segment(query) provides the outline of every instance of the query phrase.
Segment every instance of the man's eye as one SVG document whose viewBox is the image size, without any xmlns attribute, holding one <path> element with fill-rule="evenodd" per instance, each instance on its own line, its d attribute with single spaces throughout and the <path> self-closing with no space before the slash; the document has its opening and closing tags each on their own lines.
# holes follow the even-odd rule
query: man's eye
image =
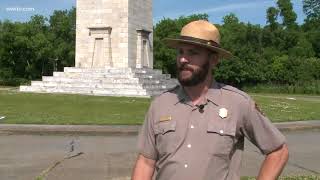
<svg viewBox="0 0 320 180">
<path fill-rule="evenodd" d="M 177 54 L 179 55 L 183 54 L 183 51 L 181 50 L 177 50 Z"/>
<path fill-rule="evenodd" d="M 177 53 L 177 55 L 183 55 L 192 56 L 200 54 L 196 51 L 191 50 L 189 51 L 185 51 L 181 49 L 179 50 L 178 48 Z"/>
<path fill-rule="evenodd" d="M 190 51 L 189 54 L 192 55 L 197 55 L 199 53 L 195 51 Z"/>
</svg>

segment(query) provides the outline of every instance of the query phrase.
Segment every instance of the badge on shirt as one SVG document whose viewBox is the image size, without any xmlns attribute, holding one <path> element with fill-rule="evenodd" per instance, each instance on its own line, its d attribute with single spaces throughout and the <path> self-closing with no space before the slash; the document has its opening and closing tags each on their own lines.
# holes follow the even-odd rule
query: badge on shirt
<svg viewBox="0 0 320 180">
<path fill-rule="evenodd" d="M 164 117 L 160 117 L 160 122 L 168 121 L 172 120 L 172 117 L 170 116 L 162 116 Z"/>
<path fill-rule="evenodd" d="M 257 104 L 256 102 L 255 105 L 255 109 L 259 112 L 264 116 L 265 116 L 264 112 L 261 110 Z"/>
<path fill-rule="evenodd" d="M 228 110 L 225 108 L 220 108 L 219 111 L 219 116 L 222 118 L 226 118 L 228 114 Z"/>
</svg>

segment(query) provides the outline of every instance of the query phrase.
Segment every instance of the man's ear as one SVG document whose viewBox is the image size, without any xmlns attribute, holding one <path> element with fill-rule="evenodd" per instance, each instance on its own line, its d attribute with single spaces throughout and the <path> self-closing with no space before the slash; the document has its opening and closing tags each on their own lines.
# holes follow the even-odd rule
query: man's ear
<svg viewBox="0 0 320 180">
<path fill-rule="evenodd" d="M 218 53 L 210 53 L 209 56 L 212 67 L 215 67 L 219 62 L 219 57 Z"/>
</svg>

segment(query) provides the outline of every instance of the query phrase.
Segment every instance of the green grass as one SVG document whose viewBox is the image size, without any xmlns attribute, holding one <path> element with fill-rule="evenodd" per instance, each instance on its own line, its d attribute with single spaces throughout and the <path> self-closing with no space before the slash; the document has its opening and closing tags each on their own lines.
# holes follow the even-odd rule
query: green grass
<svg viewBox="0 0 320 180">
<path fill-rule="evenodd" d="M 252 86 L 248 86 L 242 87 L 243 90 L 247 92 L 256 93 L 270 93 L 275 94 L 273 93 L 292 94 L 307 94 L 320 95 L 320 80 L 313 80 L 311 81 L 306 81 L 298 82 L 297 81 L 295 85 L 283 84 L 270 84 L 272 83 L 266 84 L 256 84 Z"/>
<path fill-rule="evenodd" d="M 275 94 L 250 94 L 255 100 L 259 106 L 262 111 L 274 122 L 292 121 L 303 120 L 320 120 L 320 96 L 304 95 L 297 95 Z"/>
<path fill-rule="evenodd" d="M 320 180 L 320 176 L 316 175 L 301 175 L 299 176 L 283 176 L 278 179 L 280 180 Z M 251 177 L 241 177 L 241 180 L 254 180 L 257 178 Z"/>
<path fill-rule="evenodd" d="M 11 91 L 0 90 L 0 116 L 7 116 L 2 123 L 27 124 L 138 124 L 142 122 L 150 102 L 150 99 L 144 98 L 107 97 L 72 95 L 42 94 L 22 93 Z"/>
<path fill-rule="evenodd" d="M 77 95 L 45 94 L 23 93 L 18 92 L 7 87 L 0 88 L 0 116 L 6 116 L 5 120 L 0 120 L 0 123 L 17 124 L 95 124 L 99 125 L 106 124 L 141 124 L 144 119 L 144 116 L 150 103 L 150 99 L 146 98 L 107 97 Z M 271 120 L 275 122 L 285 121 L 310 120 L 320 119 L 320 96 L 267 94 L 250 94 L 256 100 L 260 107 Z M 296 98 L 294 100 L 287 98 Z"/>
</svg>

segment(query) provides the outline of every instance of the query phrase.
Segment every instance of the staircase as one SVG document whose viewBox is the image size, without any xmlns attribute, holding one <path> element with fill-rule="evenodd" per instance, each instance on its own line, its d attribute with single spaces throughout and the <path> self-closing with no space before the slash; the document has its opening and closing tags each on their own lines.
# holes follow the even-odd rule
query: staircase
<svg viewBox="0 0 320 180">
<path fill-rule="evenodd" d="M 175 87 L 178 83 L 176 79 L 171 79 L 170 74 L 162 74 L 161 70 L 146 68 L 93 68 L 87 68 L 65 67 L 63 72 L 54 72 L 52 76 L 43 76 L 41 81 L 32 81 L 30 86 L 20 86 L 20 91 L 25 92 L 50 93 L 79 94 L 103 96 L 117 96 L 140 97 L 149 97 L 157 95 L 171 88 Z"/>
</svg>

